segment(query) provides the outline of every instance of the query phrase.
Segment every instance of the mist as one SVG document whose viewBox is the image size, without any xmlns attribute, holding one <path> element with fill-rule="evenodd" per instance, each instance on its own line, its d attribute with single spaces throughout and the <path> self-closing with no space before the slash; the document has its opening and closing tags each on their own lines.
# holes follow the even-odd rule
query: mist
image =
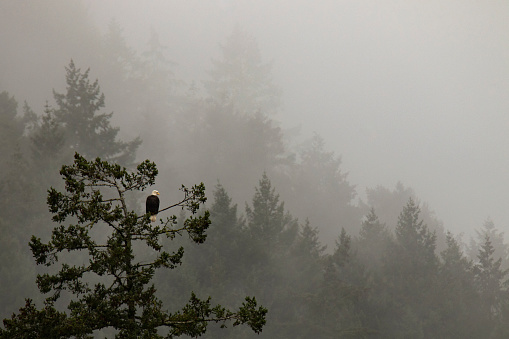
<svg viewBox="0 0 509 339">
<path fill-rule="evenodd" d="M 223 1 L 205 5 L 192 1 L 185 3 L 153 2 L 149 5 L 127 6 L 114 16 L 124 27 L 133 44 L 141 46 L 140 33 L 155 29 L 170 46 L 172 60 L 177 62 L 184 78 L 191 80 L 202 79 L 211 57 L 217 57 L 217 47 L 235 24 L 239 24 L 256 37 L 265 58 L 272 61 L 274 80 L 283 90 L 284 110 L 276 117 L 284 128 L 300 127 L 304 138 L 315 131 L 324 137 L 329 148 L 342 156 L 343 165 L 362 196 L 366 187 L 381 185 L 392 187 L 399 181 L 414 188 L 421 198 L 429 203 L 448 227 L 457 232 L 468 232 L 490 217 L 501 227 L 509 227 L 509 181 L 505 172 L 509 165 L 504 149 L 509 144 L 507 111 L 509 100 L 506 95 L 509 83 L 507 4 L 495 1 L 481 4 L 474 2 L 404 2 L 398 1 L 324 2 L 318 5 L 307 2 L 249 2 Z M 113 2 L 95 15 L 98 21 L 106 22 L 104 15 L 121 6 Z"/>
<path fill-rule="evenodd" d="M 95 34 L 104 33 L 112 20 L 118 22 L 129 45 L 141 52 L 147 48 L 147 41 L 152 31 L 157 33 L 169 60 L 176 64 L 175 71 L 177 78 L 195 82 L 199 88 L 205 79 L 213 58 L 219 58 L 219 46 L 237 23 L 256 38 L 263 58 L 272 64 L 273 82 L 281 87 L 283 107 L 274 118 L 286 130 L 300 130 L 295 144 L 316 132 L 324 138 L 328 148 L 341 156 L 343 166 L 361 198 L 365 196 L 365 189 L 379 186 L 394 187 L 398 181 L 413 188 L 422 200 L 428 202 L 448 229 L 469 234 L 489 216 L 501 228 L 509 227 L 509 181 L 505 172 L 509 165 L 504 146 L 509 144 L 507 110 L 509 103 L 506 93 L 509 86 L 507 3 L 498 1 L 485 3 L 467 2 L 401 2 L 397 1 L 325 2 L 314 4 L 306 2 L 263 1 L 259 2 L 218 1 L 205 4 L 198 1 L 151 1 L 147 3 L 105 1 L 99 3 L 83 2 L 91 20 L 86 23 Z M 41 107 L 51 94 L 47 88 L 30 88 L 41 79 L 50 79 L 48 88 L 63 86 L 57 72 L 72 57 L 85 60 L 96 57 L 91 49 L 88 55 L 73 55 L 72 46 L 57 46 L 63 41 L 44 36 L 37 42 L 40 49 L 60 49 L 49 59 L 41 58 L 33 42 L 25 44 L 24 31 L 9 30 L 6 64 L 12 65 L 2 71 L 2 82 L 10 82 L 9 90 L 21 100 L 26 100 L 35 107 Z M 119 122 L 122 131 L 137 132 L 123 117 Z M 92 68 L 93 75 L 103 82 L 107 81 L 97 68 Z M 79 36 L 68 39 L 74 44 L 83 44 L 86 39 Z M 108 99 L 108 109 L 115 111 L 116 101 Z M 4 23 L 17 19 L 15 14 L 3 19 Z"/>
<path fill-rule="evenodd" d="M 410 199 L 420 207 L 420 217 L 436 236 L 436 255 L 450 247 L 448 231 L 468 257 L 475 262 L 484 234 L 490 231 L 503 267 L 508 266 L 509 253 L 504 235 L 509 229 L 509 160 L 506 149 L 509 144 L 509 3 L 502 1 L 323 1 L 315 4 L 308 1 L 133 1 L 107 0 L 99 2 L 54 0 L 43 3 L 5 1 L 0 6 L 0 45 L 0 93 L 6 91 L 5 102 L 17 102 L 16 117 L 0 120 L 4 131 L 0 171 L 10 174 L 16 154 L 26 154 L 24 161 L 30 162 L 31 143 L 47 107 L 57 107 L 55 93 L 66 93 L 65 73 L 71 61 L 82 71 L 89 69 L 90 80 L 97 79 L 105 98 L 104 113 L 112 113 L 111 124 L 118 129 L 118 139 L 132 144 L 131 153 L 122 160 L 129 165 L 149 158 L 161 168 L 155 187 L 169 200 L 177 198 L 179 185 L 205 182 L 212 207 L 214 190 L 222 186 L 238 207 L 239 218 L 247 220 L 257 191 L 266 176 L 298 229 L 309 222 L 320 244 L 328 246 L 320 255 L 335 255 L 342 228 L 352 239 L 353 249 L 364 244 L 357 237 L 372 207 L 389 232 L 396 232 L 400 213 Z M 69 149 L 51 163 L 45 162 L 31 200 L 37 205 L 31 216 L 47 216 L 44 203 L 47 186 L 59 185 L 57 160 L 72 161 Z M 228 61 L 245 58 L 256 67 L 234 95 L 223 89 L 222 71 L 229 72 Z M 43 219 L 26 224 L 29 232 L 36 232 Z M 6 224 L 16 216 L 1 211 L 0 220 Z M 375 260 L 360 249 L 360 261 Z M 2 192 L 20 189 L 3 183 Z M 19 247 L 26 259 L 30 256 L 28 248 Z M 20 245 L 29 241 L 18 234 Z"/>
</svg>

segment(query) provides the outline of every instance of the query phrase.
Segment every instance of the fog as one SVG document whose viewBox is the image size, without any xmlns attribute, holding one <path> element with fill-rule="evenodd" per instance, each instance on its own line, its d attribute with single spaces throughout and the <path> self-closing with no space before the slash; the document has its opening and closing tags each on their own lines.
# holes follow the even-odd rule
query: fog
<svg viewBox="0 0 509 339">
<path fill-rule="evenodd" d="M 294 131 L 297 126 L 300 133 L 293 140 L 296 144 L 316 132 L 323 137 L 328 148 L 341 156 L 344 171 L 362 199 L 366 188 L 380 186 L 393 187 L 398 181 L 413 188 L 421 200 L 428 203 L 449 230 L 469 233 L 489 217 L 502 229 L 509 227 L 509 187 L 507 147 L 509 140 L 508 128 L 509 88 L 509 4 L 503 1 L 426 1 L 325 1 L 318 4 L 305 1 L 213 1 L 205 3 L 201 1 L 108 1 L 94 2 L 84 1 L 98 33 L 105 32 L 112 19 L 119 23 L 128 43 L 139 51 L 145 50 L 150 31 L 155 31 L 165 46 L 168 58 L 175 63 L 176 77 L 201 84 L 211 66 L 211 59 L 219 57 L 219 48 L 235 25 L 240 25 L 257 39 L 263 59 L 272 63 L 273 82 L 283 90 L 283 107 L 274 118 L 284 130 Z M 51 94 L 48 90 L 62 85 L 62 78 L 58 73 L 70 58 L 86 60 L 84 56 L 74 56 L 67 45 L 58 62 L 48 60 L 20 40 L 9 52 L 17 63 L 2 69 L 3 87 L 35 107 L 41 107 Z M 31 88 L 29 84 L 50 76 L 40 72 L 48 69 L 49 64 L 54 71 L 46 88 Z M 58 42 L 47 35 L 41 43 L 59 49 Z M 10 28 L 8 37 L 14 39 L 25 32 Z M 92 75 L 104 82 L 104 77 L 92 68 Z M 115 111 L 115 102 L 108 100 L 106 108 Z M 121 130 L 131 128 L 130 124 L 121 124 Z M 23 22 L 31 18 L 15 18 Z"/>
<path fill-rule="evenodd" d="M 353 337 L 366 337 L 378 332 L 390 337 L 465 337 L 470 334 L 505 338 L 509 333 L 509 301 L 505 270 L 509 265 L 509 156 L 509 2 L 505 1 L 283 1 L 199 1 L 54 0 L 44 1 L 0 1 L 0 174 L 0 229 L 6 236 L 0 240 L 0 282 L 10 292 L 0 295 L 0 320 L 10 314 L 29 296 L 42 302 L 33 280 L 44 270 L 35 264 L 27 244 L 32 233 L 47 240 L 53 225 L 45 204 L 48 187 L 64 188 L 58 173 L 61 164 L 71 162 L 75 150 L 90 158 L 97 156 L 129 167 L 146 159 L 156 162 L 159 172 L 154 188 L 161 192 L 162 207 L 179 198 L 179 186 L 204 182 L 213 221 L 206 244 L 197 247 L 188 240 L 174 240 L 186 246 L 185 269 L 155 276 L 158 293 L 175 308 L 186 303 L 187 289 L 196 288 L 230 306 L 250 293 L 270 309 L 266 337 L 334 337 L 353 326 Z M 143 214 L 143 193 L 127 200 L 135 212 Z M 81 90 L 68 94 L 72 78 L 83 80 Z M 272 209 L 265 220 L 259 209 L 264 203 Z M 89 106 L 86 94 L 100 87 Z M 224 337 L 249 337 L 245 330 Z M 483 283 L 486 275 L 495 280 L 491 286 Z M 211 334 L 221 338 L 217 327 Z"/>
<path fill-rule="evenodd" d="M 468 232 L 490 217 L 502 228 L 509 227 L 509 185 L 507 147 L 509 141 L 507 112 L 509 107 L 509 4 L 502 1 L 475 2 L 467 1 L 325 1 L 318 4 L 305 1 L 218 1 L 205 4 L 199 1 L 153 1 L 145 4 L 105 1 L 89 8 L 102 26 L 113 17 L 125 28 L 126 37 L 133 44 L 141 47 L 143 39 L 153 28 L 169 46 L 171 56 L 187 79 L 202 79 L 212 57 L 217 57 L 218 46 L 235 24 L 240 24 L 257 38 L 263 56 L 273 62 L 274 79 L 283 89 L 284 110 L 276 117 L 284 128 L 299 126 L 304 136 L 316 131 L 325 138 L 328 146 L 342 156 L 344 168 L 362 196 L 365 187 L 380 185 L 392 187 L 399 181 L 414 188 L 421 199 L 429 203 L 448 228 L 458 232 Z"/>
</svg>

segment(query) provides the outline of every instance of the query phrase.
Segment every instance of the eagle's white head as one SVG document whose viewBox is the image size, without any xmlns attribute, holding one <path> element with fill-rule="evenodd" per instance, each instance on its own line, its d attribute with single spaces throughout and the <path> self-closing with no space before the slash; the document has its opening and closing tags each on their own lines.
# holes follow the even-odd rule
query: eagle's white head
<svg viewBox="0 0 509 339">
<path fill-rule="evenodd" d="M 152 195 L 160 195 L 160 194 L 157 190 L 153 190 L 152 193 Z"/>
</svg>

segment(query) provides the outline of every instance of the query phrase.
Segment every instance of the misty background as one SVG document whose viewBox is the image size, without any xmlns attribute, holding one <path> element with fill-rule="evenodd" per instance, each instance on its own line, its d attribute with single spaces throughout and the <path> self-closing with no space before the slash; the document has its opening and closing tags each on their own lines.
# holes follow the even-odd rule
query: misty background
<svg viewBox="0 0 509 339">
<path fill-rule="evenodd" d="M 0 320 L 17 310 L 26 296 L 41 302 L 34 280 L 45 268 L 36 266 L 27 244 L 32 234 L 47 240 L 54 225 L 45 203 L 48 187 L 64 188 L 58 169 L 71 162 L 75 150 L 90 159 L 96 156 L 131 167 L 146 159 L 156 162 L 159 172 L 155 185 L 164 208 L 179 198 L 179 187 L 205 182 L 212 223 L 206 243 L 197 247 L 184 240 L 168 241 L 165 246 L 183 245 L 187 252 L 181 269 L 161 273 L 154 279 L 164 304 L 183 305 L 190 289 L 209 295 L 229 307 L 246 295 L 254 295 L 268 310 L 266 337 L 337 337 L 337 333 L 364 338 L 379 332 L 387 337 L 467 337 L 508 337 L 509 295 L 509 247 L 505 235 L 509 226 L 509 187 L 507 147 L 509 143 L 509 3 L 505 1 L 276 1 L 49 1 L 0 1 L 0 181 L 0 264 L 0 282 L 4 292 L 0 297 Z M 145 191 L 128 202 L 136 213 L 144 213 Z M 237 329 L 224 336 L 215 328 L 213 337 L 250 337 L 247 331 Z"/>
<path fill-rule="evenodd" d="M 365 189 L 381 185 L 392 189 L 398 181 L 412 188 L 423 202 L 427 202 L 448 230 L 468 234 L 490 217 L 501 230 L 509 228 L 509 185 L 507 147 L 509 140 L 507 111 L 509 107 L 509 3 L 502 1 L 325 1 L 318 3 L 303 1 L 194 1 L 86 1 L 79 5 L 51 6 L 52 1 L 42 4 L 5 2 L 2 6 L 2 66 L 0 72 L 0 86 L 11 93 L 20 101 L 26 100 L 32 107 L 39 108 L 51 97 L 51 89 L 63 89 L 62 67 L 72 58 L 82 68 L 91 67 L 91 77 L 99 79 L 106 96 L 106 110 L 115 112 L 113 123 L 120 127 L 122 136 L 139 136 L 139 117 L 118 110 L 119 104 L 110 91 L 106 74 L 94 66 L 93 35 L 105 34 L 112 20 L 118 23 L 129 46 L 139 53 L 146 50 L 151 31 L 157 33 L 176 77 L 201 88 L 212 60 L 220 57 L 219 44 L 223 44 L 235 25 L 239 25 L 256 39 L 263 61 L 270 62 L 273 81 L 282 91 L 282 107 L 272 117 L 291 138 L 290 142 L 297 145 L 315 132 L 322 136 L 328 149 L 341 156 L 342 166 L 360 198 L 365 198 Z M 161 120 L 161 111 L 147 119 Z M 152 153 L 139 154 L 138 158 L 153 158 Z"/>
</svg>

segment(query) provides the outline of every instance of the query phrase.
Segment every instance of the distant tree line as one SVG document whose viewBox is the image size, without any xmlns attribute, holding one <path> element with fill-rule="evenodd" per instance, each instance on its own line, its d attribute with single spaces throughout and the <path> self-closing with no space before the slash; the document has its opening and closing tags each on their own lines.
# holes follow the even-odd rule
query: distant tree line
<svg viewBox="0 0 509 339">
<path fill-rule="evenodd" d="M 420 207 L 411 197 L 402 208 L 395 226 L 390 228 L 380 221 L 375 210 L 371 209 L 360 224 L 358 233 L 352 235 L 342 229 L 336 238 L 336 245 L 328 252 L 318 239 L 318 229 L 307 221 L 300 223 L 287 211 L 267 176 L 263 174 L 250 204 L 245 206 L 245 213 L 240 214 L 223 186 L 216 186 L 211 212 L 212 225 L 206 245 L 190 247 L 186 263 L 192 270 L 185 275 L 164 276 L 171 295 L 179 295 L 177 291 L 189 281 L 200 290 L 209 291 L 226 304 L 246 293 L 256 294 L 259 301 L 268 307 L 267 325 L 262 334 L 268 337 L 324 338 L 504 338 L 508 336 L 509 298 L 507 287 L 507 260 L 496 256 L 492 234 L 498 232 L 489 221 L 481 230 L 475 259 L 465 256 L 461 242 L 450 233 L 446 234 L 446 247 L 438 252 L 436 245 L 436 235 L 422 220 Z M 219 337 L 239 338 L 252 336 L 241 328 L 231 330 L 230 336 L 214 332 Z"/>
</svg>

